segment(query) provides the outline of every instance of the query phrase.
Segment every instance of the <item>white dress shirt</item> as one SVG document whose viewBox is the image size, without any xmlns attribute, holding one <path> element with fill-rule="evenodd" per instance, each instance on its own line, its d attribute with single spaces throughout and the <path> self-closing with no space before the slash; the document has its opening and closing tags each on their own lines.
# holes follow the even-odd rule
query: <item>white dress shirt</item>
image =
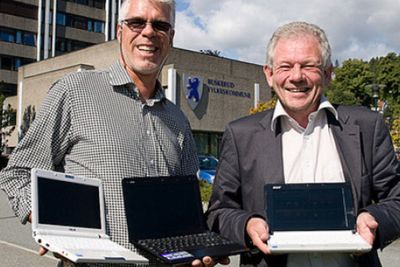
<svg viewBox="0 0 400 267">
<path fill-rule="evenodd" d="M 282 132 L 282 146 L 284 174 L 285 183 L 314 183 L 345 182 L 344 175 L 334 137 L 327 121 L 326 110 L 333 113 L 337 119 L 337 112 L 325 97 L 322 97 L 320 104 L 317 110 L 309 115 L 308 120 L 308 124 L 306 128 L 301 127 L 295 120 L 288 115 L 279 100 L 275 108 L 271 128 L 275 130 L 278 116 L 280 117 Z M 303 266 L 324 267 L 339 266 L 337 267 L 358 266 L 352 260 L 350 254 L 336 253 L 299 253 L 295 254 L 289 254 L 288 259 L 287 266 Z"/>
</svg>

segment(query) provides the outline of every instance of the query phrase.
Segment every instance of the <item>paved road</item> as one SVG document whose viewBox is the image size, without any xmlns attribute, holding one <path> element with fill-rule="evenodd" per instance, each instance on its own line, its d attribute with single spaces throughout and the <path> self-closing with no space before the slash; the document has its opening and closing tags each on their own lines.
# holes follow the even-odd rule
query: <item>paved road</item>
<svg viewBox="0 0 400 267">
<path fill-rule="evenodd" d="M 55 258 L 51 256 L 40 257 L 37 253 L 38 248 L 31 235 L 30 224 L 24 225 L 20 224 L 19 220 L 15 217 L 10 208 L 4 192 L 0 191 L 0 267 L 55 267 L 57 262 Z M 398 240 L 384 250 L 380 255 L 380 257 L 384 267 L 395 267 L 399 266 L 400 258 L 400 240 Z M 230 267 L 238 266 L 238 257 L 232 257 Z"/>
</svg>

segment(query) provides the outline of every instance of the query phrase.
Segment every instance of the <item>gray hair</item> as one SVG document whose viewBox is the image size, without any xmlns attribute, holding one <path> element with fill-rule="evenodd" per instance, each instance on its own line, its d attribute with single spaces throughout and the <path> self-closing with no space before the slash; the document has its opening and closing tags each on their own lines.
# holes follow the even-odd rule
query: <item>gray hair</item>
<svg viewBox="0 0 400 267">
<path fill-rule="evenodd" d="M 153 1 L 165 4 L 169 6 L 170 10 L 170 22 L 172 26 L 172 28 L 175 28 L 175 19 L 176 7 L 175 0 L 147 0 L 149 1 Z M 120 22 L 123 20 L 127 18 L 129 5 L 132 4 L 130 3 L 138 0 L 126 0 L 122 2 L 119 13 L 118 20 Z"/>
<path fill-rule="evenodd" d="M 325 33 L 321 28 L 316 25 L 304 22 L 291 22 L 280 27 L 275 31 L 270 40 L 267 47 L 267 52 L 266 63 L 271 69 L 273 66 L 273 61 L 274 51 L 278 42 L 282 38 L 288 38 L 300 36 L 307 34 L 315 37 L 318 42 L 320 47 L 322 60 L 323 68 L 326 68 L 332 65 L 331 60 L 331 49 L 327 37 Z"/>
</svg>

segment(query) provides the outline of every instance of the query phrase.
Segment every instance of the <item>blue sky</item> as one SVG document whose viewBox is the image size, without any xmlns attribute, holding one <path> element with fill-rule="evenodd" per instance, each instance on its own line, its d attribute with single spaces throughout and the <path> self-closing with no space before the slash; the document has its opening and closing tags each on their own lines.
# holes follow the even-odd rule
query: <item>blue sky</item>
<svg viewBox="0 0 400 267">
<path fill-rule="evenodd" d="M 176 47 L 197 51 L 203 49 L 219 50 L 224 57 L 260 64 L 264 64 L 266 43 L 276 28 L 285 23 L 297 20 L 305 21 L 317 24 L 325 30 L 332 46 L 333 60 L 343 61 L 349 58 L 357 58 L 368 60 L 373 57 L 384 56 L 390 52 L 400 53 L 400 0 L 337 0 L 333 1 L 319 0 L 185 0 L 177 0 L 176 34 L 174 43 Z"/>
</svg>

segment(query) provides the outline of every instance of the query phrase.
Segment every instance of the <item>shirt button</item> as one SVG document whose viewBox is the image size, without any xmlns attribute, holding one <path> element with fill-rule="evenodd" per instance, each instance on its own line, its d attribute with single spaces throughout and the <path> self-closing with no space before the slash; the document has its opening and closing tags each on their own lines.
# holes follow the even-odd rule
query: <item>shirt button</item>
<svg viewBox="0 0 400 267">
<path fill-rule="evenodd" d="M 155 164 L 155 162 L 152 158 L 149 163 L 150 163 L 150 166 L 154 166 Z"/>
<path fill-rule="evenodd" d="M 146 133 L 148 135 L 150 135 L 150 130 L 147 130 Z"/>
</svg>

